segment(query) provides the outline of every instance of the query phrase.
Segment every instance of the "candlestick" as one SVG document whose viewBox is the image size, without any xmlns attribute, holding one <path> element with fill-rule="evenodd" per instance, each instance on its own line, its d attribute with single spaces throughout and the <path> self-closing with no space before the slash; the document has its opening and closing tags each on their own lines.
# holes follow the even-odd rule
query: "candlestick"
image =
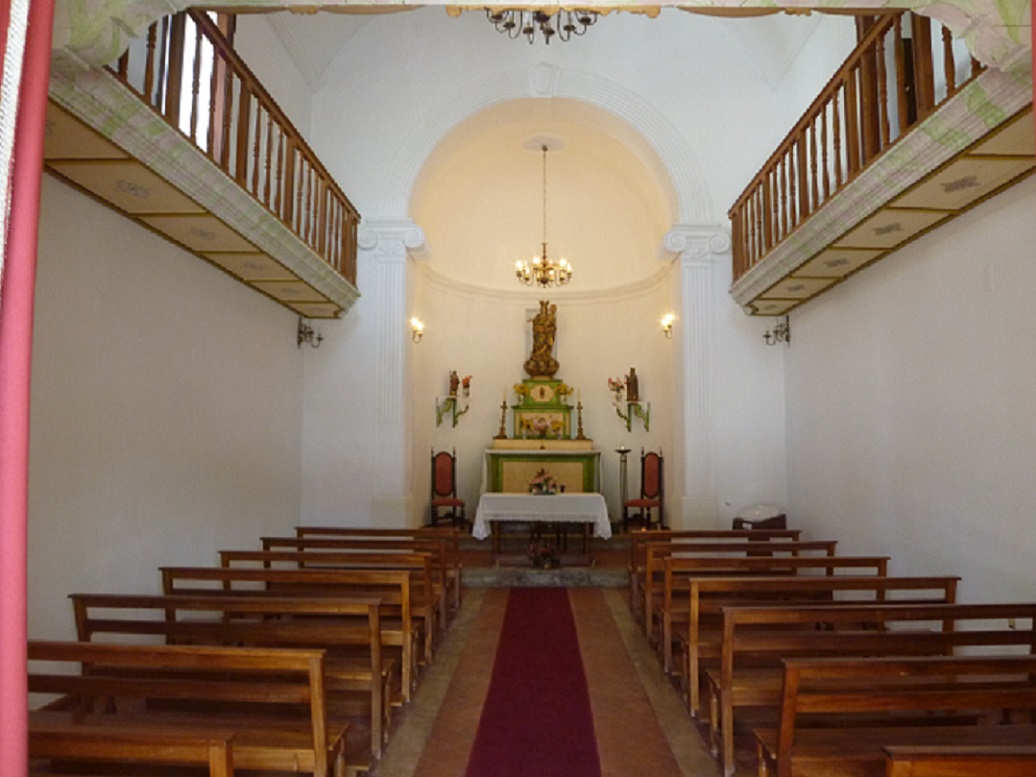
<svg viewBox="0 0 1036 777">
<path fill-rule="evenodd" d="M 587 438 L 585 438 L 583 429 L 582 412 L 583 407 L 581 401 L 577 401 L 577 420 L 578 426 L 576 439 L 583 440 Z"/>
<path fill-rule="evenodd" d="M 500 427 L 498 433 L 493 439 L 507 439 L 506 428 L 506 411 L 507 407 L 506 398 L 506 390 L 505 390 L 501 407 L 501 418 Z"/>
</svg>

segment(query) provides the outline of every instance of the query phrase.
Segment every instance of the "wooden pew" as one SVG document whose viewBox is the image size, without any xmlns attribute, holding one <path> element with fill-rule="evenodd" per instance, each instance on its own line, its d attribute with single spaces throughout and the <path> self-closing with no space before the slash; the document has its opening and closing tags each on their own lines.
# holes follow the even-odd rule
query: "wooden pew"
<svg viewBox="0 0 1036 777">
<path fill-rule="evenodd" d="M 884 748 L 886 755 L 886 777 L 995 777 L 1031 777 L 1036 774 L 1036 744 L 1025 746 L 906 746 L 889 746 Z"/>
<path fill-rule="evenodd" d="M 333 766 L 335 777 L 345 777 L 344 744 L 347 724 L 327 718 L 323 651 L 192 646 L 107 645 L 93 643 L 29 641 L 28 689 L 31 693 L 57 694 L 60 698 L 45 709 L 29 711 L 30 728 L 52 722 L 111 726 L 115 730 L 145 723 L 193 734 L 206 729 L 234 734 L 234 767 L 243 770 L 275 770 L 310 773 L 317 777 L 328 777 Z M 61 671 L 70 664 L 83 673 L 68 674 Z"/>
<path fill-rule="evenodd" d="M 379 758 L 387 736 L 396 667 L 394 659 L 383 655 L 380 613 L 381 600 L 374 597 L 339 598 L 304 598 L 164 595 L 71 594 L 79 642 L 96 642 L 124 636 L 160 636 L 169 644 L 224 645 L 263 647 L 321 648 L 327 651 L 324 663 L 325 683 L 330 697 L 362 694 L 369 706 L 372 757 Z"/>
<path fill-rule="evenodd" d="M 410 595 L 411 615 L 425 623 L 423 654 L 424 660 L 430 661 L 433 655 L 437 638 L 446 627 L 446 591 L 441 578 L 436 581 L 434 566 L 432 557 L 425 553 L 387 552 L 375 553 L 344 551 L 284 551 L 220 550 L 220 566 L 227 568 L 337 569 L 410 571 L 412 577 Z"/>
<path fill-rule="evenodd" d="M 303 539 L 318 539 L 322 538 L 343 539 L 363 539 L 434 540 L 441 543 L 445 549 L 445 559 L 453 600 L 453 611 L 459 609 L 462 593 L 462 573 L 463 567 L 460 551 L 460 539 L 463 533 L 455 527 L 437 527 L 427 526 L 410 529 L 362 528 L 318 526 L 297 526 L 295 530 L 296 537 Z"/>
<path fill-rule="evenodd" d="M 710 695 L 710 727 L 713 755 L 720 754 L 726 776 L 734 774 L 734 716 L 736 708 L 778 708 L 780 701 L 781 660 L 796 657 L 890 656 L 930 656 L 951 655 L 962 648 L 991 652 L 1023 648 L 1030 653 L 1036 645 L 1036 604 L 899 604 L 885 603 L 761 607 L 739 606 L 722 608 L 721 667 L 706 672 Z"/>
<path fill-rule="evenodd" d="M 883 777 L 886 773 L 885 747 L 900 745 L 919 746 L 1032 746 L 1036 741 L 1036 728 L 1031 721 L 1036 708 L 1036 656 L 945 656 L 905 658 L 785 659 L 778 728 L 754 729 L 760 777 L 792 777 L 805 774 L 833 777 Z M 972 725 L 960 723 L 960 716 L 974 718 Z"/>
<path fill-rule="evenodd" d="M 424 537 L 376 537 L 313 536 L 301 538 L 295 537 L 260 537 L 262 549 L 268 551 L 300 551 L 314 550 L 332 552 L 393 552 L 430 554 L 432 558 L 433 578 L 447 591 L 443 601 L 451 604 L 449 611 L 454 611 L 459 607 L 461 580 L 459 553 L 456 546 L 448 538 Z"/>
<path fill-rule="evenodd" d="M 382 600 L 381 628 L 383 643 L 400 650 L 401 684 L 404 701 L 409 702 L 416 682 L 418 644 L 425 640 L 422 632 L 423 622 L 412 615 L 410 594 L 411 577 L 408 571 L 329 569 L 325 570 L 237 569 L 218 567 L 164 567 L 160 569 L 162 577 L 163 593 L 169 595 L 260 595 L 333 597 L 375 596 Z"/>
<path fill-rule="evenodd" d="M 295 535 L 299 538 L 318 538 L 322 537 L 339 538 L 360 538 L 433 539 L 444 542 L 448 550 L 447 559 L 450 566 L 459 571 L 462 567 L 460 556 L 460 539 L 463 533 L 455 527 L 428 526 L 401 529 L 362 527 L 321 526 L 304 525 L 295 527 Z"/>
<path fill-rule="evenodd" d="M 815 575 L 819 573 L 829 576 L 837 574 L 855 574 L 871 576 L 886 576 L 889 557 L 867 556 L 820 557 L 700 556 L 681 554 L 663 559 L 663 570 L 657 590 L 644 591 L 645 617 L 650 617 L 652 623 L 663 620 L 654 610 L 661 610 L 664 598 L 665 572 L 666 563 L 671 565 L 670 575 L 674 577 L 733 576 L 746 577 Z M 675 582 L 672 588 L 674 592 L 679 589 Z"/>
<path fill-rule="evenodd" d="M 648 543 L 688 540 L 745 542 L 752 541 L 763 542 L 773 540 L 789 542 L 800 541 L 801 530 L 750 530 L 710 529 L 687 530 L 652 529 L 634 531 L 629 534 L 630 561 L 628 567 L 630 578 L 630 606 L 636 620 L 641 618 L 642 593 L 639 587 L 643 575 L 646 558 L 646 547 Z"/>
<path fill-rule="evenodd" d="M 209 777 L 233 777 L 232 734 L 220 734 L 212 731 L 195 733 L 162 730 L 146 727 L 113 731 L 110 727 L 54 722 L 49 725 L 39 718 L 30 718 L 28 750 L 31 767 L 29 777 L 56 775 L 53 762 L 60 762 L 62 769 L 73 769 L 80 774 L 86 765 L 100 763 L 110 766 L 121 766 L 119 774 L 129 774 L 124 770 L 131 765 L 144 770 L 136 773 L 140 777 L 146 777 L 155 766 L 190 766 L 207 767 Z M 50 762 L 49 767 L 37 762 L 42 760 Z"/>
<path fill-rule="evenodd" d="M 834 557 L 838 541 L 826 540 L 786 542 L 776 541 L 762 542 L 711 542 L 691 539 L 658 543 L 648 543 L 645 547 L 644 571 L 640 581 L 640 586 L 643 592 L 643 627 L 650 640 L 658 643 L 660 624 L 657 620 L 665 571 L 664 563 L 666 558 L 675 557 L 743 557 L 767 559 L 808 557 L 812 554 L 820 554 L 827 557 Z"/>
<path fill-rule="evenodd" d="M 683 652 L 684 676 L 689 709 L 693 717 L 698 717 L 701 702 L 700 687 L 702 670 L 719 665 L 721 655 L 722 611 L 724 607 L 754 605 L 806 606 L 812 604 L 854 603 L 837 597 L 855 597 L 859 604 L 861 598 L 905 604 L 917 603 L 950 604 L 955 602 L 959 577 L 890 577 L 870 575 L 709 577 L 682 576 L 674 573 L 675 561 L 666 564 L 665 588 L 672 591 L 676 586 L 686 587 L 688 603 L 688 622 L 677 636 Z M 910 593 L 910 598 L 902 598 L 903 593 Z"/>
</svg>

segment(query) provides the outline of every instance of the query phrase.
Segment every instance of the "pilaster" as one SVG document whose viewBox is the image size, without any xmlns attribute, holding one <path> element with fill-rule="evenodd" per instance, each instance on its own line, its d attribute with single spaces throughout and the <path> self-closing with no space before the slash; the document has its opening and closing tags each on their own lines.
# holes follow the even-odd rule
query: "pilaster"
<svg viewBox="0 0 1036 777">
<path fill-rule="evenodd" d="M 406 329 L 407 272 L 406 261 L 411 252 L 419 250 L 424 244 L 424 231 L 410 220 L 366 222 L 358 234 L 360 261 L 368 264 L 371 289 L 363 297 L 370 300 L 375 342 L 373 371 L 374 381 L 372 402 L 376 418 L 375 455 L 388 492 L 372 494 L 372 513 L 377 526 L 407 527 L 410 514 L 410 455 L 408 441 L 408 402 L 406 389 L 409 367 L 406 357 L 409 340 Z"/>
<path fill-rule="evenodd" d="M 674 462 L 678 468 L 672 510 L 674 528 L 712 527 L 717 519 L 712 466 L 712 410 L 713 362 L 712 347 L 715 324 L 715 277 L 717 262 L 730 260 L 730 238 L 719 226 L 677 224 L 665 236 L 665 249 L 677 255 L 679 270 L 678 286 L 681 326 L 677 327 L 674 337 L 678 351 L 675 373 L 679 395 L 684 401 L 675 404 L 683 413 L 676 431 L 681 454 Z"/>
</svg>

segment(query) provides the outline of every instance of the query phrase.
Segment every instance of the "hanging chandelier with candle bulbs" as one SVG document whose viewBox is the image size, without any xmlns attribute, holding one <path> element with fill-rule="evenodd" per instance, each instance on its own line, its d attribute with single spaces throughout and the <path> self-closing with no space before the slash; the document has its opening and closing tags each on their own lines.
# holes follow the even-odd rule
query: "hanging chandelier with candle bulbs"
<svg viewBox="0 0 1036 777">
<path fill-rule="evenodd" d="M 525 260 L 517 260 L 515 267 L 518 280 L 528 286 L 534 285 L 545 288 L 567 284 L 571 280 L 573 273 L 573 268 L 568 261 L 560 257 L 556 263 L 549 259 L 547 249 L 547 157 L 548 147 L 544 143 L 542 147 L 543 159 L 543 238 L 540 256 L 534 257 L 531 261 Z"/>
<path fill-rule="evenodd" d="M 525 37 L 531 45 L 534 42 L 538 32 L 548 46 L 554 36 L 565 43 L 574 36 L 582 36 L 588 28 L 596 23 L 599 17 L 598 12 L 586 9 L 568 10 L 564 9 L 550 10 L 529 8 L 521 9 L 498 9 L 486 8 L 486 15 L 498 32 L 506 34 L 510 39 Z"/>
</svg>

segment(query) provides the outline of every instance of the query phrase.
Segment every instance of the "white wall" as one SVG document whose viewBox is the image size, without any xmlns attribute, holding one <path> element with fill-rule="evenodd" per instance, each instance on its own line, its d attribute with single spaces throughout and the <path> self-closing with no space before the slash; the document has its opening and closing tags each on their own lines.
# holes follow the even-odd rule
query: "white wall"
<svg viewBox="0 0 1036 777">
<path fill-rule="evenodd" d="M 67 594 L 75 591 L 156 593 L 161 589 L 157 568 L 164 564 L 213 564 L 220 547 L 256 547 L 260 533 L 285 533 L 297 522 L 300 502 L 301 352 L 296 348 L 294 315 L 212 267 L 49 176 L 44 177 L 35 319 L 30 466 L 29 555 L 29 635 L 35 638 L 69 638 L 75 634 Z"/>
<path fill-rule="evenodd" d="M 245 14 L 237 16 L 237 29 L 234 43 L 235 49 L 302 136 L 307 142 L 311 135 L 311 89 L 279 37 L 275 33 L 264 14 Z"/>
<path fill-rule="evenodd" d="M 363 20 L 327 15 L 327 33 L 337 28 L 352 35 L 323 75 L 313 101 L 313 146 L 368 220 L 417 218 L 415 212 L 402 212 L 430 152 L 474 111 L 507 99 L 551 93 L 536 79 L 554 73 L 561 88 L 586 83 L 586 101 L 606 110 L 625 110 L 660 155 L 680 162 L 683 190 L 697 197 L 697 217 L 709 224 L 726 224 L 725 210 L 853 45 L 852 19 L 829 16 L 720 20 L 667 10 L 659 20 L 618 13 L 600 21 L 583 39 L 549 47 L 508 40 L 491 29 L 481 12 L 450 19 L 440 7 Z M 498 429 L 502 390 L 522 378 L 525 306 L 501 293 L 463 299 L 433 285 L 422 290 L 419 270 L 401 295 L 411 307 L 400 311 L 399 321 L 385 319 L 361 267 L 361 299 L 339 328 L 343 335 L 324 352 L 307 357 L 304 514 L 306 519 L 360 522 L 372 520 L 371 501 L 408 465 L 414 476 L 398 487 L 398 498 L 412 500 L 411 523 L 423 520 L 427 501 L 429 448 L 457 448 L 461 457 L 461 492 L 471 504 L 478 492 L 478 455 Z M 658 331 L 658 317 L 679 302 L 664 285 L 652 293 L 566 306 L 558 295 L 562 346 L 573 350 L 562 361 L 561 377 L 584 389 L 587 434 L 605 451 L 605 475 L 615 484 L 611 451 L 625 434 L 629 447 L 662 444 L 679 466 L 673 424 L 682 398 L 671 351 Z M 728 297 L 729 268 L 719 268 L 711 302 L 715 311 L 707 423 L 711 449 L 708 495 L 720 524 L 754 501 L 785 502 L 780 354 L 761 346 L 762 327 L 744 317 Z M 406 462 L 390 461 L 374 410 L 395 387 L 379 384 L 384 348 L 394 352 L 412 312 L 425 319 L 429 329 L 421 346 L 403 345 L 404 359 L 412 359 L 408 412 L 414 419 Z M 652 432 L 627 434 L 607 401 L 604 378 L 625 372 L 636 365 L 652 404 Z M 474 376 L 474 404 L 457 429 L 434 428 L 434 397 L 443 392 L 450 368 Z M 517 249 L 494 242 L 486 251 L 517 256 Z M 477 287 L 480 273 L 474 268 L 468 280 Z M 458 213 L 455 228 L 465 228 L 464 213 Z M 431 245 L 433 270 L 439 243 Z"/>
<path fill-rule="evenodd" d="M 962 600 L 1031 598 L 1034 583 L 1032 526 L 1036 500 L 1036 400 L 1036 361 L 1033 357 L 1036 317 L 1031 291 L 1036 287 L 1036 179 L 1031 178 L 853 277 L 792 315 L 793 344 L 787 352 L 787 418 L 790 518 L 813 534 L 840 539 L 842 551 L 889 554 L 893 573 L 962 575 Z"/>
<path fill-rule="evenodd" d="M 570 403 L 582 400 L 584 433 L 601 452 L 602 489 L 614 520 L 620 516 L 617 455 L 613 451 L 623 444 L 637 452 L 630 457 L 630 489 L 634 492 L 639 482 L 639 448 L 673 450 L 674 412 L 673 343 L 663 337 L 657 321 L 669 305 L 667 277 L 639 292 L 599 299 L 566 297 L 557 293 L 529 291 L 511 295 L 469 295 L 421 280 L 418 270 L 418 303 L 427 328 L 421 343 L 413 348 L 415 378 L 411 386 L 414 436 L 415 519 L 427 520 L 431 450 L 458 450 L 458 491 L 472 517 L 479 493 L 483 452 L 500 429 L 501 403 L 507 400 L 506 429 L 509 437 L 514 432 L 511 406 L 517 401 L 512 387 L 527 377 L 522 366 L 531 351 L 529 312 L 536 313 L 542 298 L 557 305 L 557 357 L 560 367 L 555 377 L 579 391 Z M 636 367 L 642 400 L 651 402 L 650 431 L 636 418 L 629 432 L 612 405 L 606 378 L 623 376 Z M 448 416 L 436 427 L 435 398 L 447 394 L 449 370 L 473 376 L 470 408 L 454 429 Z M 573 437 L 577 430 L 577 413 L 572 411 Z"/>
</svg>

